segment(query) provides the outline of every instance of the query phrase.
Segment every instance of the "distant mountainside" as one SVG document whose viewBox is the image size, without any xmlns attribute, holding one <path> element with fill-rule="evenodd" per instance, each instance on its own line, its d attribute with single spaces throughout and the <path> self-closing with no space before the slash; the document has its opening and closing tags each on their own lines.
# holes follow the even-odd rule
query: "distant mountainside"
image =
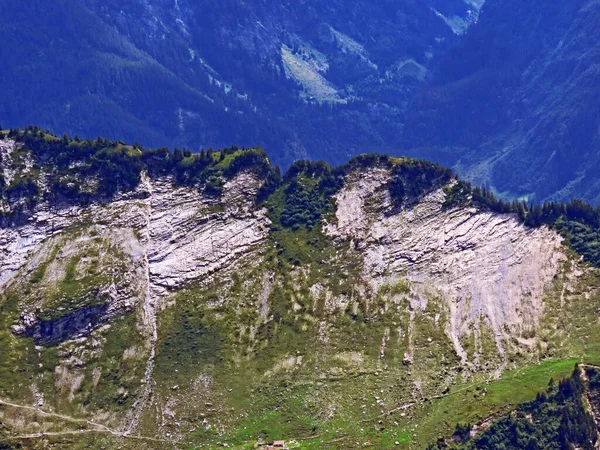
<svg viewBox="0 0 600 450">
<path fill-rule="evenodd" d="M 482 11 L 479 22 L 471 28 L 465 37 L 444 55 L 431 80 L 410 105 L 404 143 L 415 151 L 451 165 L 480 184 L 485 183 L 508 196 L 541 199 L 566 199 L 580 196 L 596 204 L 600 202 L 600 42 L 596 37 L 600 21 L 600 1 L 579 0 L 541 5 L 538 1 L 489 0 Z"/>
<path fill-rule="evenodd" d="M 442 166 L 421 160 L 372 154 L 357 156 L 336 169 L 323 162 L 297 161 L 282 175 L 260 148 L 229 148 L 199 152 L 147 150 L 102 138 L 91 140 L 60 138 L 34 128 L 0 132 L 0 444 L 1 448 L 246 449 L 284 439 L 288 448 L 446 448 L 579 448 L 591 449 L 598 436 L 593 417 L 600 417 L 600 327 L 597 319 L 600 306 L 600 212 L 581 202 L 530 207 L 499 202 L 488 192 L 473 188 Z"/>
<path fill-rule="evenodd" d="M 285 165 L 304 157 L 340 162 L 365 149 L 389 150 L 396 144 L 402 128 L 402 115 L 415 87 L 422 83 L 438 56 L 476 19 L 482 0 L 377 1 L 352 0 L 283 2 L 271 0 L 257 2 L 169 0 L 98 1 L 38 0 L 19 2 L 1 1 L 0 25 L 0 84 L 4 101 L 0 106 L 0 121 L 5 127 L 37 125 L 62 133 L 92 137 L 102 135 L 151 146 L 186 146 L 195 151 L 203 147 L 233 145 L 260 145 L 271 149 L 273 159 Z"/>
<path fill-rule="evenodd" d="M 270 149 L 272 159 L 286 167 L 298 158 L 323 159 L 338 165 L 357 153 L 372 151 L 426 158 L 452 167 L 462 175 L 505 196 L 540 200 L 582 197 L 593 203 L 600 203 L 599 158 L 600 101 L 599 44 L 595 36 L 600 19 L 600 7 L 597 0 L 575 0 L 541 8 L 539 2 L 510 0 L 439 0 L 379 1 L 351 0 L 283 2 L 279 0 L 214 2 L 185 0 L 73 1 L 63 0 L 16 2 L 0 0 L 3 13 L 0 17 L 0 83 L 3 99 L 0 105 L 0 123 L 6 128 L 36 124 L 62 135 L 107 136 L 154 147 L 175 146 L 191 148 L 258 145 Z"/>
</svg>

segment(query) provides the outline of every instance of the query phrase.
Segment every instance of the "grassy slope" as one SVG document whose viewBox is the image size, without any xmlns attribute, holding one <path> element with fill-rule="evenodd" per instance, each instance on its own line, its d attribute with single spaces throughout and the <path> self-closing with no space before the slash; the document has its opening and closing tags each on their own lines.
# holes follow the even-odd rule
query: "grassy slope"
<svg viewBox="0 0 600 450">
<path fill-rule="evenodd" d="M 284 250 L 276 256 L 267 254 L 264 261 L 250 273 L 234 279 L 233 286 L 215 285 L 208 289 L 196 288 L 178 294 L 176 305 L 163 318 L 160 329 L 170 337 L 162 341 L 176 352 L 159 351 L 157 359 L 157 384 L 164 401 L 171 400 L 186 412 L 183 419 L 195 431 L 188 442 L 194 448 L 210 447 L 221 441 L 238 448 L 251 448 L 256 440 L 295 439 L 302 448 L 350 448 L 369 443 L 376 447 L 420 448 L 453 431 L 456 423 L 475 423 L 510 410 L 545 390 L 550 380 L 569 376 L 576 362 L 597 360 L 600 356 L 594 335 L 599 332 L 591 311 L 600 307 L 600 297 L 595 294 L 587 300 L 576 291 L 595 285 L 595 272 L 591 271 L 578 286 L 569 287 L 568 302 L 560 309 L 561 279 L 557 280 L 555 291 L 548 293 L 548 314 L 543 320 L 544 331 L 539 337 L 549 345 L 531 355 L 515 353 L 510 355 L 510 368 L 498 381 L 489 373 L 454 374 L 457 363 L 456 355 L 440 327 L 435 327 L 433 317 L 441 311 L 432 298 L 428 310 L 416 315 L 413 339 L 415 362 L 408 367 L 401 362 L 409 342 L 390 343 L 384 358 L 380 358 L 381 341 L 391 323 L 408 327 L 408 313 L 382 315 L 365 312 L 363 304 L 356 315 L 346 314 L 328 319 L 332 325 L 327 342 L 319 341 L 319 324 L 325 316 L 318 301 L 314 307 L 307 288 L 317 281 L 333 286 L 353 276 L 341 270 L 317 248 L 307 251 L 319 238 L 308 232 L 312 239 L 295 236 L 291 266 L 284 263 L 287 250 L 285 240 L 278 241 Z M 262 289 L 261 273 L 274 272 L 276 288 L 270 297 L 276 321 L 260 323 L 257 305 L 245 304 Z M 298 247 L 313 258 L 311 269 L 306 269 L 307 260 L 303 260 L 304 277 L 294 278 Z M 374 296 L 381 305 L 390 304 L 390 293 L 405 294 L 405 288 L 401 285 L 384 288 Z M 273 369 L 284 360 L 299 356 L 303 357 L 301 364 L 294 363 L 278 372 Z M 252 340 L 240 330 L 248 323 L 256 323 L 256 339 Z M 194 389 L 194 380 L 211 380 L 206 388 L 186 399 Z M 303 306 L 295 315 L 288 306 L 293 298 Z M 557 328 L 553 321 L 558 316 L 573 327 Z M 446 393 L 444 375 L 454 380 Z M 415 394 L 414 383 L 421 382 L 422 394 Z M 151 434 L 153 420 L 147 416 L 146 429 Z M 327 268 L 333 271 L 326 278 L 319 274 Z M 182 393 L 173 395 L 173 386 Z M 208 425 L 195 425 L 206 419 Z M 385 403 L 377 404 L 376 395 Z M 390 341 L 398 339 L 392 332 Z M 214 309 L 206 304 L 219 304 Z"/>
</svg>

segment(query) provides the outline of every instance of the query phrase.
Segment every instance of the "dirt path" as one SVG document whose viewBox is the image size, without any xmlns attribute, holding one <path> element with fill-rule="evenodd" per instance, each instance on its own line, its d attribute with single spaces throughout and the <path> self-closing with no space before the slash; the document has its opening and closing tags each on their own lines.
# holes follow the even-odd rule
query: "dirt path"
<svg viewBox="0 0 600 450">
<path fill-rule="evenodd" d="M 110 432 L 113 431 L 104 425 L 96 423 L 92 421 L 85 419 L 81 419 L 68 416 L 61 414 L 48 412 L 36 407 L 25 405 L 16 404 L 5 400 L 0 399 L 0 405 L 21 409 L 29 410 L 46 417 L 52 417 L 71 422 L 82 423 Z"/>
<path fill-rule="evenodd" d="M 0 406 L 7 406 L 13 408 L 31 411 L 42 416 L 54 418 L 69 422 L 85 424 L 93 428 L 78 430 L 72 430 L 56 432 L 43 432 L 10 436 L 2 440 L 23 439 L 30 439 L 41 438 L 47 436 L 57 436 L 80 435 L 94 433 L 104 433 L 123 438 L 146 441 L 174 444 L 172 441 L 145 436 L 127 434 L 123 432 L 117 431 L 110 428 L 105 425 L 94 422 L 87 419 L 76 418 L 62 414 L 48 412 L 36 407 L 18 404 L 0 399 Z"/>
</svg>

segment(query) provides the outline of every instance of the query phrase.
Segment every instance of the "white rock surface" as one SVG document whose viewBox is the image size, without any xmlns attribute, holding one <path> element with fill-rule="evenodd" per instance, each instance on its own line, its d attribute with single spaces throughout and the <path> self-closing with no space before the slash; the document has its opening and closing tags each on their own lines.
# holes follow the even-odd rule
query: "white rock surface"
<svg viewBox="0 0 600 450">
<path fill-rule="evenodd" d="M 388 178 L 386 171 L 378 169 L 358 178 L 349 177 L 342 191 L 336 196 L 337 208 L 337 224 L 328 224 L 325 232 L 337 239 L 353 240 L 363 252 L 364 263 L 363 276 L 374 289 L 406 277 L 416 291 L 425 291 L 433 286 L 443 297 L 450 313 L 451 329 L 447 331 L 460 356 L 465 357 L 459 338 L 483 318 L 495 333 L 498 347 L 501 351 L 509 330 L 514 334 L 523 329 L 535 329 L 543 309 L 543 293 L 558 271 L 560 262 L 564 257 L 560 235 L 545 227 L 534 229 L 523 227 L 514 216 L 483 212 L 463 208 L 444 210 L 442 206 L 445 196 L 442 189 L 428 195 L 417 204 L 395 215 L 387 215 L 390 205 L 381 191 Z M 377 196 L 383 200 L 377 209 L 373 207 L 372 200 Z"/>
<path fill-rule="evenodd" d="M 13 153 L 18 145 L 14 140 L 4 139 L 0 141 L 0 165 L 2 169 L 2 174 L 4 178 L 6 185 L 10 185 L 12 181 L 15 174 L 15 170 L 13 166 L 12 159 Z"/>
<path fill-rule="evenodd" d="M 150 180 L 147 176 L 135 192 L 125 195 L 106 205 L 96 204 L 84 209 L 76 207 L 54 210 L 46 204 L 39 205 L 34 216 L 24 226 L 0 228 L 0 289 L 10 282 L 29 261 L 43 258 L 43 253 L 36 256 L 36 252 L 49 252 L 51 248 L 43 246 L 44 242 L 76 224 L 106 228 L 114 234 L 116 242 L 136 261 L 146 256 L 146 261 L 140 263 L 141 271 L 148 272 L 148 280 L 154 297 L 166 295 L 169 290 L 198 279 L 234 262 L 237 257 L 241 256 L 263 242 L 267 235 L 268 221 L 264 211 L 254 208 L 254 198 L 261 182 L 249 173 L 242 173 L 226 183 L 222 201 L 205 196 L 196 189 L 176 187 L 169 179 Z"/>
<path fill-rule="evenodd" d="M 72 207 L 67 209 L 55 210 L 42 203 L 27 224 L 15 227 L 0 228 L 0 289 L 21 280 L 21 271 L 30 272 L 51 255 L 54 241 L 61 238 L 63 232 L 73 226 L 82 226 L 86 230 L 80 238 L 63 246 L 61 250 L 67 257 L 79 247 L 78 241 L 90 239 L 92 234 L 111 238 L 131 263 L 126 278 L 129 288 L 111 286 L 111 303 L 106 313 L 110 318 L 137 307 L 147 342 L 148 357 L 141 390 L 123 425 L 123 433 L 128 434 L 135 430 L 151 394 L 157 332 L 157 314 L 170 290 L 182 287 L 187 283 L 198 280 L 232 264 L 262 243 L 267 236 L 269 223 L 265 211 L 254 206 L 255 196 L 262 182 L 251 173 L 241 173 L 225 184 L 222 200 L 204 195 L 195 188 L 178 187 L 168 178 L 150 180 L 145 174 L 136 191 L 120 196 L 108 204 L 95 204 L 87 208 Z M 23 332 L 38 321 L 33 310 L 37 305 L 24 306 L 26 310 L 15 330 Z M 56 266 L 63 267 L 65 263 L 49 264 L 49 270 Z"/>
<path fill-rule="evenodd" d="M 254 195 L 259 187 L 259 180 L 247 174 L 243 174 L 225 185 L 223 211 L 218 211 L 220 204 L 196 191 L 185 188 L 175 188 L 168 182 L 155 182 L 153 195 L 150 199 L 151 216 L 150 225 L 149 263 L 152 282 L 162 288 L 173 289 L 185 283 L 199 278 L 229 264 L 236 258 L 262 242 L 266 238 L 268 221 L 263 210 L 253 211 L 250 207 Z"/>
</svg>

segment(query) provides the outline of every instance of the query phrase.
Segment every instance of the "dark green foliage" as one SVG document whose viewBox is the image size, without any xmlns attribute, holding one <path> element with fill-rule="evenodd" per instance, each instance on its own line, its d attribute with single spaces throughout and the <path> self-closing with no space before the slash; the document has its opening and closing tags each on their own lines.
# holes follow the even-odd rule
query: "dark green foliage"
<svg viewBox="0 0 600 450">
<path fill-rule="evenodd" d="M 275 222 L 286 228 L 298 229 L 303 226 L 311 230 L 320 220 L 323 214 L 331 210 L 333 206 L 333 196 L 341 185 L 342 179 L 340 173 L 324 162 L 297 161 L 292 165 L 283 178 L 283 183 L 279 193 L 274 196 L 271 205 L 271 209 Z"/>
<path fill-rule="evenodd" d="M 206 182 L 204 192 L 208 195 L 215 197 L 219 197 L 222 193 L 224 184 L 222 179 L 215 176 L 211 176 Z"/>
<path fill-rule="evenodd" d="M 573 250 L 584 256 L 586 260 L 596 265 L 600 264 L 600 228 L 581 222 L 569 219 L 566 215 L 555 222 L 555 226 L 567 240 Z"/>
<path fill-rule="evenodd" d="M 528 450 L 543 449 L 568 450 L 575 447 L 587 450 L 592 450 L 599 436 L 593 418 L 587 411 L 583 400 L 585 385 L 578 367 L 572 376 L 563 380 L 557 386 L 551 386 L 545 394 L 539 394 L 535 400 L 522 405 L 515 411 L 495 421 L 490 427 L 473 438 L 469 439 L 470 425 L 458 425 L 453 439 L 454 443 L 449 444 L 442 440 L 428 448 L 432 450 L 443 449 L 460 449 L 464 450 L 475 449 L 487 450 L 506 449 L 521 449 Z M 597 388 L 590 383 L 591 390 Z"/>
<path fill-rule="evenodd" d="M 281 172 L 279 165 L 276 165 L 274 169 L 269 171 L 266 178 L 257 195 L 257 203 L 262 203 L 269 198 L 269 196 L 275 192 L 280 185 L 282 181 Z"/>
<path fill-rule="evenodd" d="M 392 178 L 388 184 L 389 191 L 393 204 L 397 207 L 401 206 L 406 196 L 406 191 L 404 187 L 404 183 L 401 177 L 397 176 Z"/>
<path fill-rule="evenodd" d="M 92 173 L 100 175 L 100 183 L 102 191 L 107 195 L 112 195 L 119 191 L 125 191 L 132 190 L 139 182 L 143 165 L 139 154 L 135 154 L 120 144 L 116 147 L 110 148 L 104 148 L 94 154 L 91 160 L 89 169 Z"/>
<path fill-rule="evenodd" d="M 270 204 L 274 222 L 286 228 L 297 229 L 302 226 L 312 229 L 324 214 L 333 210 L 333 196 L 341 188 L 344 176 L 358 170 L 363 170 L 378 167 L 388 168 L 392 175 L 387 187 L 395 206 L 399 207 L 416 201 L 425 194 L 439 188 L 448 182 L 453 175 L 451 171 L 436 164 L 421 160 L 405 158 L 393 158 L 387 155 L 371 154 L 364 154 L 353 158 L 346 164 L 336 169 L 324 162 L 297 161 L 286 172 L 280 192 L 274 196 Z"/>
<path fill-rule="evenodd" d="M 460 424 L 460 423 L 456 425 L 455 431 L 453 435 L 453 437 L 462 441 L 468 440 L 470 436 L 470 432 L 472 428 L 472 424 Z"/>
<path fill-rule="evenodd" d="M 588 380 L 590 389 L 595 392 L 600 393 L 600 369 L 596 368 L 586 367 L 586 372 L 588 376 Z"/>
<path fill-rule="evenodd" d="M 470 201 L 472 189 L 470 183 L 463 180 L 458 180 L 454 185 L 450 187 L 445 189 L 446 197 L 443 206 L 446 209 L 454 207 L 458 207 L 462 206 L 466 204 Z"/>
<path fill-rule="evenodd" d="M 573 250 L 584 256 L 587 261 L 595 265 L 600 265 L 600 208 L 595 209 L 581 200 L 574 200 L 566 204 L 557 202 L 552 202 L 527 207 L 523 205 L 520 210 L 525 210 L 525 224 L 532 226 L 548 225 L 556 229 L 564 237 Z"/>
<path fill-rule="evenodd" d="M 255 173 L 261 177 L 265 177 L 273 170 L 268 160 L 267 154 L 263 149 L 257 148 L 249 149 L 241 151 L 235 147 L 223 150 L 224 155 L 232 154 L 233 158 L 229 164 L 223 169 L 223 175 L 227 177 L 232 177 L 244 169 L 252 168 Z M 213 161 L 212 152 L 208 150 L 212 153 L 207 153 Z"/>
<path fill-rule="evenodd" d="M 288 184 L 285 189 L 285 200 L 284 209 L 280 217 L 280 221 L 283 226 L 296 229 L 303 224 L 309 229 L 314 227 L 320 218 L 324 210 L 328 209 L 330 204 L 329 200 L 322 195 L 318 188 L 308 186 L 300 180 L 296 179 Z"/>
<path fill-rule="evenodd" d="M 501 213 L 517 212 L 512 210 L 512 206 L 513 205 L 496 198 L 491 191 L 484 188 L 477 187 L 472 190 L 472 200 L 474 205 L 484 210 L 488 210 Z"/>
<path fill-rule="evenodd" d="M 236 147 L 225 148 L 217 155 L 211 150 L 193 154 L 188 150 L 176 149 L 172 152 L 165 148 L 143 151 L 139 143 L 129 147 L 121 141 L 116 142 L 100 137 L 94 140 L 72 139 L 65 135 L 60 139 L 36 127 L 29 127 L 23 130 L 10 130 L 11 137 L 23 145 L 21 152 L 29 151 L 34 161 L 34 168 L 20 176 L 16 176 L 9 186 L 5 186 L 4 179 L 0 177 L 0 192 L 11 205 L 21 202 L 14 210 L 22 213 L 23 205 L 34 206 L 41 196 L 54 203 L 88 203 L 92 201 L 108 199 L 117 193 L 131 191 L 139 184 L 142 172 L 146 171 L 153 176 L 172 174 L 178 183 L 186 185 L 200 185 L 208 195 L 219 196 L 222 191 L 225 179 L 232 177 L 242 170 L 248 170 L 267 180 L 263 192 L 275 190 L 281 180 L 277 169 L 270 166 L 265 150 L 255 148 L 241 150 Z M 37 177 L 42 169 L 47 176 L 48 188 L 41 193 Z"/>
<path fill-rule="evenodd" d="M 403 158 L 397 163 L 392 165 L 392 177 L 388 186 L 394 206 L 398 207 L 418 201 L 420 197 L 441 187 L 448 183 L 453 176 L 452 171 L 439 165 L 425 161 L 416 159 L 407 159 Z"/>
<path fill-rule="evenodd" d="M 13 181 L 7 188 L 6 186 L 5 192 L 8 197 L 32 197 L 34 198 L 38 195 L 39 191 L 38 185 L 32 177 L 26 177 L 18 178 Z"/>
<path fill-rule="evenodd" d="M 0 450 L 14 450 L 23 449 L 24 447 L 19 443 L 6 443 L 2 442 L 1 444 L 0 442 Z"/>
<path fill-rule="evenodd" d="M 343 169 L 346 174 L 350 173 L 355 170 L 360 169 L 368 168 L 378 166 L 382 166 L 391 167 L 392 164 L 390 156 L 384 154 L 372 153 L 367 153 L 365 154 L 358 155 L 352 158 L 344 165 Z"/>
<path fill-rule="evenodd" d="M 119 191 L 127 191 L 133 189 L 139 182 L 143 165 L 140 151 L 116 142 L 99 138 L 95 140 L 71 140 L 65 136 L 61 140 L 35 127 L 30 127 L 22 131 L 13 131 L 13 138 L 22 143 L 24 148 L 30 151 L 35 160 L 36 170 L 42 167 L 51 168 L 49 183 L 52 189 L 45 194 L 56 198 L 65 197 L 69 200 L 88 200 L 90 194 L 104 197 L 108 197 Z M 82 192 L 83 182 L 91 178 L 97 179 L 98 185 L 95 192 Z"/>
<path fill-rule="evenodd" d="M 395 158 L 388 155 L 371 153 L 355 156 L 339 170 L 346 174 L 358 169 L 366 169 L 379 166 L 389 168 L 392 176 L 387 186 L 393 203 L 395 207 L 405 206 L 414 202 L 424 195 L 437 189 L 448 183 L 454 175 L 451 170 L 437 164 L 423 160 L 411 158 Z"/>
<path fill-rule="evenodd" d="M 206 181 L 213 173 L 214 165 L 214 161 L 209 158 L 203 150 L 201 153 L 193 155 L 189 158 L 177 160 L 175 157 L 171 157 L 167 164 L 173 167 L 176 179 L 180 184 L 190 185 Z"/>
<path fill-rule="evenodd" d="M 268 177 L 273 169 L 270 165 L 265 151 L 258 148 L 240 150 L 236 147 L 220 149 L 219 156 L 215 158 L 215 152 L 211 149 L 195 154 L 190 154 L 186 157 L 184 152 L 165 153 L 161 153 L 166 160 L 163 164 L 163 171 L 171 166 L 179 183 L 189 185 L 199 183 L 205 185 L 205 191 L 210 195 L 221 195 L 223 184 L 221 177 L 230 178 L 234 176 L 242 170 L 250 170 L 263 179 Z"/>
</svg>

